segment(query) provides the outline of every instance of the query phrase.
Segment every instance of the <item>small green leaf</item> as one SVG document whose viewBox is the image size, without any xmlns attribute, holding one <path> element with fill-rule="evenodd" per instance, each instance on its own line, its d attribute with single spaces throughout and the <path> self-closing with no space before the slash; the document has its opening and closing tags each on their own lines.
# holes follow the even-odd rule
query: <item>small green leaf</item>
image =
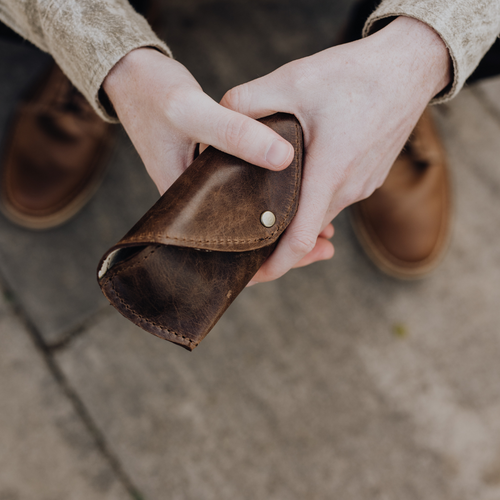
<svg viewBox="0 0 500 500">
<path fill-rule="evenodd" d="M 399 338 L 403 338 L 407 337 L 408 333 L 408 329 L 407 329 L 406 325 L 405 325 L 401 323 L 398 323 L 393 325 L 392 331 L 393 335 Z"/>
</svg>

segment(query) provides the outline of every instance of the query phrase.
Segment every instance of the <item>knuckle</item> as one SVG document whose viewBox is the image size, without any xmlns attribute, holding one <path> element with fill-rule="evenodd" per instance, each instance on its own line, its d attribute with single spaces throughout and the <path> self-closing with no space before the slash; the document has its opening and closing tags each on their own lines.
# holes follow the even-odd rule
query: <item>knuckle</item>
<svg viewBox="0 0 500 500">
<path fill-rule="evenodd" d="M 229 90 L 223 97 L 221 104 L 230 109 L 239 110 L 239 107 L 242 101 L 243 85 L 240 85 Z"/>
<path fill-rule="evenodd" d="M 229 148 L 233 148 L 240 149 L 249 130 L 248 121 L 237 115 L 233 115 L 228 118 L 226 122 L 225 127 L 222 128 L 224 137 L 221 137 L 221 140 L 226 143 Z"/>
<path fill-rule="evenodd" d="M 182 123 L 186 118 L 186 114 L 190 112 L 186 108 L 185 102 L 190 102 L 189 92 L 177 86 L 176 88 L 170 89 L 166 95 L 162 103 L 162 111 L 169 121 L 173 123 Z"/>
<path fill-rule="evenodd" d="M 362 186 L 353 191 L 352 196 L 353 203 L 358 202 L 368 197 L 370 193 L 368 188 L 367 190 L 367 186 Z"/>
<path fill-rule="evenodd" d="M 270 269 L 266 267 L 262 267 L 259 271 L 260 273 L 260 277 L 262 282 L 268 282 L 273 281 L 279 278 L 281 275 L 273 270 L 272 268 Z"/>
<path fill-rule="evenodd" d="M 356 183 L 357 184 L 349 184 L 345 185 L 343 192 L 342 201 L 344 208 L 361 200 L 367 197 L 365 185 Z"/>
<path fill-rule="evenodd" d="M 387 176 L 381 176 L 380 179 L 379 177 L 375 183 L 375 186 L 373 191 L 380 188 L 384 184 L 386 177 Z"/>
<path fill-rule="evenodd" d="M 378 179 L 369 179 L 364 185 L 360 192 L 361 193 L 358 193 L 359 200 L 361 200 L 365 199 L 369 197 L 373 194 L 375 190 L 379 188 L 383 182 L 384 181 L 380 182 L 379 181 Z"/>
<path fill-rule="evenodd" d="M 288 69 L 289 82 L 297 92 L 301 93 L 310 89 L 312 84 L 317 80 L 317 69 L 315 66 L 308 63 L 307 59 L 303 59 L 290 62 L 286 64 L 287 71 Z"/>
<path fill-rule="evenodd" d="M 289 244 L 290 248 L 294 255 L 298 257 L 302 257 L 312 251 L 315 246 L 317 237 L 315 235 L 302 231 L 304 232 L 299 232 L 291 237 Z"/>
<path fill-rule="evenodd" d="M 341 210 L 349 206 L 357 201 L 357 195 L 353 191 L 353 190 L 348 188 L 344 186 L 337 194 L 334 199 L 335 201 L 335 205 Z"/>
</svg>

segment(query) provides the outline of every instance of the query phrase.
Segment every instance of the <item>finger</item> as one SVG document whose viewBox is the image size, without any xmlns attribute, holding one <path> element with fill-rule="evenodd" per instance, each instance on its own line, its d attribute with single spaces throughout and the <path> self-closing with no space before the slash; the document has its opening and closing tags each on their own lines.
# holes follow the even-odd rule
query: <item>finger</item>
<svg viewBox="0 0 500 500">
<path fill-rule="evenodd" d="M 209 103 L 205 101 L 199 109 L 196 119 L 195 130 L 192 130 L 192 124 L 189 125 L 198 142 L 211 145 L 218 149 L 255 165 L 273 170 L 280 170 L 287 167 L 294 158 L 294 150 L 291 144 L 267 126 L 249 117 L 221 106 L 210 99 Z"/>
<path fill-rule="evenodd" d="M 304 267 L 313 263 L 324 260 L 328 260 L 332 258 L 334 254 L 334 247 L 330 241 L 324 238 L 318 238 L 317 242 L 312 251 L 305 255 L 302 259 L 292 266 L 292 268 L 297 268 Z M 269 281 L 265 268 L 265 264 L 254 276 L 247 286 L 252 286 L 257 283 Z"/>
<path fill-rule="evenodd" d="M 320 232 L 319 237 L 320 237 L 328 239 L 332 238 L 334 234 L 334 226 L 330 223 Z"/>
<path fill-rule="evenodd" d="M 288 228 L 283 235 L 277 248 L 260 269 L 258 273 L 258 281 L 270 281 L 278 278 L 284 274 L 293 267 L 315 249 L 317 243 L 319 228 L 314 226 L 314 213 L 309 215 L 307 212 L 306 202 L 302 207 L 302 213 L 300 210 Z"/>
<path fill-rule="evenodd" d="M 345 207 L 343 202 L 344 198 L 342 194 L 341 188 L 336 187 L 332 192 L 331 199 L 331 203 L 326 212 L 323 218 L 323 222 L 321 226 L 325 229 L 331 224 L 333 224 L 334 220 Z"/>
<path fill-rule="evenodd" d="M 226 93 L 220 102 L 221 105 L 225 107 L 253 118 L 259 118 L 273 114 L 279 111 L 293 113 L 294 111 L 290 107 L 283 84 L 278 75 L 274 72 L 266 76 L 238 86 L 233 88 Z"/>
<path fill-rule="evenodd" d="M 327 239 L 332 237 L 334 233 L 334 226 L 330 224 L 319 235 L 314 249 L 293 266 L 293 268 L 303 267 L 318 261 L 331 259 L 334 254 L 334 246 Z M 258 272 L 247 285 L 248 288 L 262 281 L 268 281 Z"/>
<path fill-rule="evenodd" d="M 295 268 L 303 267 L 322 260 L 328 260 L 332 258 L 334 254 L 334 247 L 329 240 L 324 238 L 318 237 L 317 242 L 313 250 L 292 267 Z"/>
<path fill-rule="evenodd" d="M 259 275 L 260 281 L 270 281 L 278 278 L 284 274 L 315 248 L 318 236 L 326 226 L 323 220 L 329 208 L 331 197 L 331 188 L 324 180 L 324 174 L 318 169 L 314 170 L 314 165 L 306 161 L 304 167 L 299 206 L 297 213 L 291 223 L 282 236 L 277 247 L 261 268 Z"/>
<path fill-rule="evenodd" d="M 334 254 L 334 248 L 332 244 L 328 240 L 324 238 L 318 237 L 317 242 L 313 250 L 306 255 L 306 256 L 293 266 L 293 268 L 303 267 L 322 260 L 328 260 L 332 258 Z M 265 277 L 262 277 L 259 270 L 254 276 L 252 280 L 245 286 L 250 287 L 260 282 L 266 281 Z"/>
</svg>

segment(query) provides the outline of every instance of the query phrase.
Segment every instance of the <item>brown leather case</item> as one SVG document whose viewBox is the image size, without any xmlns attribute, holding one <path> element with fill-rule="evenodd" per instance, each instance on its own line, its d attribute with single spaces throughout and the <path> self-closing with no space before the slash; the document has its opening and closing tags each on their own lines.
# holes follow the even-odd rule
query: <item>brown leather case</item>
<svg viewBox="0 0 500 500">
<path fill-rule="evenodd" d="M 143 329 L 192 351 L 207 334 L 273 251 L 279 238 L 294 217 L 298 206 L 301 177 L 303 149 L 302 129 L 294 116 L 280 113 L 259 120 L 278 133 L 294 146 L 295 156 L 290 166 L 281 172 L 276 172 L 261 168 L 209 147 L 195 160 L 159 200 L 125 236 L 102 257 L 98 270 L 98 282 L 105 296 L 120 313 Z M 270 211 L 276 218 L 273 227 L 265 227 L 261 221 L 262 213 Z"/>
</svg>

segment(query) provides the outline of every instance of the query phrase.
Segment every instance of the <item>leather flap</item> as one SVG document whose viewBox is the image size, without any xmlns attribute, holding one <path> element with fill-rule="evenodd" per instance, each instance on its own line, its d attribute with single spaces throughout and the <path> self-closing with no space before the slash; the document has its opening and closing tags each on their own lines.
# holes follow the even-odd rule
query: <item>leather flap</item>
<svg viewBox="0 0 500 500">
<path fill-rule="evenodd" d="M 303 149 L 302 129 L 294 116 L 280 113 L 264 118 L 262 122 L 276 131 L 294 146 L 295 154 L 292 164 L 283 171 L 275 172 L 255 166 L 210 147 L 200 155 L 161 198 L 114 248 L 155 243 L 215 251 L 248 251 L 258 249 L 275 242 L 290 223 L 296 212 L 298 205 Z M 277 219 L 272 227 L 265 227 L 261 221 L 261 214 L 271 211 Z"/>
<path fill-rule="evenodd" d="M 117 245 L 108 250 L 101 260 L 98 273 L 100 279 L 117 261 L 127 257 L 123 249 L 154 244 L 172 245 L 210 251 L 236 252 L 256 250 L 275 243 L 294 217 L 298 207 L 303 155 L 303 141 L 301 125 L 293 115 L 279 113 L 259 120 L 273 129 L 293 145 L 295 153 L 292 163 L 284 170 L 276 172 L 255 166 L 211 147 L 207 148 L 186 170 L 170 188 Z M 268 228 L 260 221 L 263 212 L 272 212 L 276 222 Z"/>
<path fill-rule="evenodd" d="M 291 115 L 278 114 L 261 120 L 280 134 L 294 146 L 295 154 L 292 164 L 282 172 L 273 172 L 250 164 L 211 148 L 202 153 L 123 239 L 103 256 L 98 271 L 98 280 L 104 294 L 119 312 L 146 331 L 191 350 L 197 346 L 275 248 L 278 239 L 294 217 L 298 206 L 303 152 L 302 132 L 298 121 Z M 268 218 L 260 219 L 265 212 L 271 212 Z"/>
</svg>

